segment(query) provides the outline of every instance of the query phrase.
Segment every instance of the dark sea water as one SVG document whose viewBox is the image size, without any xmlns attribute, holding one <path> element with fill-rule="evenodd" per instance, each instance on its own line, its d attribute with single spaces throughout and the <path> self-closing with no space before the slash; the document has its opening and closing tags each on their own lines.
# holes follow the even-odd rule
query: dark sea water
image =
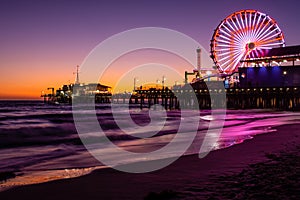
<svg viewBox="0 0 300 200">
<path fill-rule="evenodd" d="M 58 179 L 80 176 L 91 172 L 96 169 L 104 167 L 99 161 L 92 157 L 82 144 L 75 127 L 73 117 L 71 105 L 51 105 L 45 104 L 41 101 L 0 101 L 0 176 L 2 173 L 2 179 L 0 179 L 0 191 L 13 186 L 37 183 Z M 148 110 L 141 111 L 137 108 L 133 108 L 132 117 L 136 123 L 146 127 L 143 129 L 136 130 L 128 128 L 126 134 L 120 130 L 114 122 L 109 105 L 99 103 L 96 107 L 98 121 L 110 140 L 124 149 L 135 152 L 150 151 L 164 147 L 176 134 L 178 127 L 178 120 L 182 120 L 180 112 L 175 110 L 167 112 L 166 121 L 162 130 L 146 142 L 136 137 L 134 137 L 156 128 L 151 126 Z M 260 110 L 227 110 L 225 125 L 220 137 L 214 147 L 214 149 L 220 149 L 241 143 L 247 139 L 252 139 L 256 134 L 269 133 L 276 131 L 276 126 L 287 124 L 300 123 L 300 113 L 282 111 Z M 185 154 L 198 154 L 199 150 L 199 144 L 203 139 L 203 134 L 207 129 L 210 122 L 217 116 L 211 116 L 209 111 L 201 111 L 201 118 L 197 136 L 191 147 L 187 150 Z M 137 157 L 133 160 L 126 160 L 119 164 L 142 161 L 143 157 Z M 13 174 L 17 177 L 7 179 L 3 178 L 3 174 Z M 120 117 L 126 124 L 127 116 L 120 114 Z M 174 152 L 170 152 L 166 156 L 172 156 Z M 104 147 L 101 151 L 110 151 Z M 112 159 L 118 155 L 111 154 Z M 184 136 L 180 142 L 185 142 Z M 152 159 L 160 159 L 160 157 L 155 157 Z"/>
</svg>

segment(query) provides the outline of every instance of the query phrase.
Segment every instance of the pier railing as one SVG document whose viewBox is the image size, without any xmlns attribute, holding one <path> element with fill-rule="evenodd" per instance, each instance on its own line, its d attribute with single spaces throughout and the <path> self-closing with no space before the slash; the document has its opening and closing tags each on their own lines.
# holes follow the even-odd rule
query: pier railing
<svg viewBox="0 0 300 200">
<path fill-rule="evenodd" d="M 230 109 L 269 109 L 292 110 L 300 110 L 300 88 L 296 87 L 282 87 L 278 88 L 235 88 L 219 90 L 221 89 L 210 89 L 182 90 L 138 90 L 131 94 L 116 94 L 112 96 L 111 103 L 126 103 L 138 105 L 141 108 L 149 108 L 154 105 L 158 104 L 162 105 L 166 109 L 179 109 L 194 106 L 199 106 L 200 109 L 209 109 L 213 106 L 216 108 L 225 106 Z M 196 95 L 198 102 L 192 102 L 193 98 L 189 98 L 189 94 L 194 93 Z M 226 101 L 217 97 L 222 94 L 226 93 Z M 179 95 L 183 94 L 183 96 Z"/>
</svg>

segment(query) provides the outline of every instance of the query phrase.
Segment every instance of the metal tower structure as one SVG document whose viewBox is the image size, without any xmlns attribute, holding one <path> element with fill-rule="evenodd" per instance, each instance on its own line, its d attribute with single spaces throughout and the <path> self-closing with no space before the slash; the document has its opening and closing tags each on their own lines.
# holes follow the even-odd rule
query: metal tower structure
<svg viewBox="0 0 300 200">
<path fill-rule="evenodd" d="M 76 73 L 76 77 L 75 84 L 80 84 L 79 77 L 79 65 L 78 64 L 76 68 L 77 68 L 76 72 L 74 72 L 74 75 Z"/>
<path fill-rule="evenodd" d="M 201 49 L 198 47 L 196 51 L 197 51 L 197 69 L 200 75 L 201 65 Z"/>
</svg>

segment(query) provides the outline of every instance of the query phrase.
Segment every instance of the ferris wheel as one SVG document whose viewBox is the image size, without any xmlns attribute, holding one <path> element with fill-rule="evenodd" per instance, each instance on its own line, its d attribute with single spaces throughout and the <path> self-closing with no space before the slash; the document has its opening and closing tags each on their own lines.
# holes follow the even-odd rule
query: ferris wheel
<svg viewBox="0 0 300 200">
<path fill-rule="evenodd" d="M 225 74 L 231 74 L 237 71 L 238 67 L 243 67 L 245 63 L 239 62 L 246 59 L 265 55 L 269 49 L 277 47 L 282 47 L 285 45 L 283 33 L 278 26 L 275 20 L 265 14 L 255 10 L 241 10 L 230 15 L 220 23 L 214 32 L 211 42 L 211 56 L 220 73 Z"/>
</svg>

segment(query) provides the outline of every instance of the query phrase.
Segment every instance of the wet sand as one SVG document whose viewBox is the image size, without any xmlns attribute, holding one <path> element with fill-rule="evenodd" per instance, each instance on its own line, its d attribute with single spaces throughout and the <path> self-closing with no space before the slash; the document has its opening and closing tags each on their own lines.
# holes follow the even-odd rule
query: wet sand
<svg viewBox="0 0 300 200">
<path fill-rule="evenodd" d="M 88 175 L 76 178 L 61 180 L 45 183 L 14 188 L 0 193 L 0 199 L 70 199 L 74 200 L 81 199 L 246 199 L 264 199 L 264 195 L 271 191 L 275 191 L 280 189 L 280 199 L 297 199 L 300 195 L 294 194 L 293 188 L 299 184 L 299 164 L 300 124 L 295 124 L 276 127 L 277 131 L 256 136 L 251 140 L 247 140 L 243 143 L 225 149 L 214 151 L 204 158 L 199 160 L 198 155 L 182 157 L 169 166 L 158 171 L 144 174 L 132 174 L 120 172 L 113 169 L 104 169 L 95 171 Z M 280 175 L 279 179 L 270 179 L 276 175 Z M 291 166 L 288 168 L 283 168 L 287 166 Z M 292 177 L 291 181 L 288 177 Z"/>
</svg>

